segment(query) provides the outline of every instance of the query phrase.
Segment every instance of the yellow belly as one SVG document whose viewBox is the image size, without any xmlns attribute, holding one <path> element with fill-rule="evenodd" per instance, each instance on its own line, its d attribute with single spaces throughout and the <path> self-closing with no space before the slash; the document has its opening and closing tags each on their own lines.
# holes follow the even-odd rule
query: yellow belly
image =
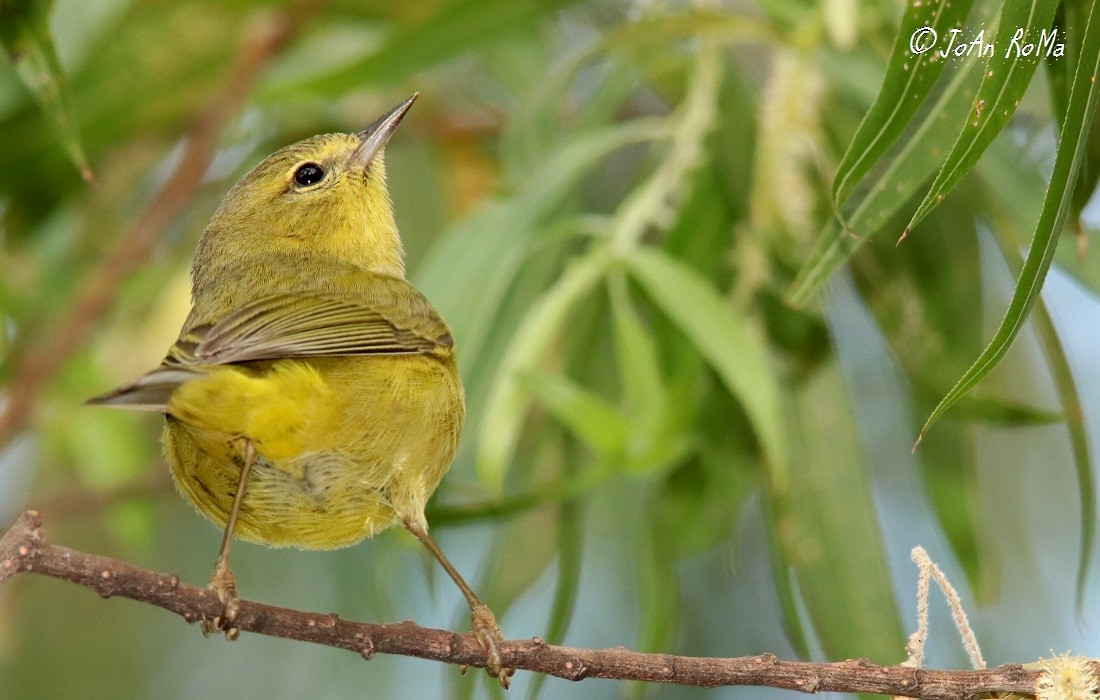
<svg viewBox="0 0 1100 700">
<path fill-rule="evenodd" d="M 303 361 L 283 361 L 229 369 L 245 376 L 213 375 L 201 392 L 185 392 L 171 405 L 164 436 L 165 452 L 180 492 L 211 520 L 224 527 L 243 467 L 245 440 L 252 441 L 258 451 L 235 532 L 239 538 L 278 546 L 327 549 L 351 545 L 401 520 L 423 521 L 423 508 L 453 459 L 463 417 L 463 392 L 452 360 L 420 356 L 309 359 L 313 377 L 323 382 L 323 391 L 308 391 L 309 385 L 286 384 L 286 363 Z"/>
</svg>

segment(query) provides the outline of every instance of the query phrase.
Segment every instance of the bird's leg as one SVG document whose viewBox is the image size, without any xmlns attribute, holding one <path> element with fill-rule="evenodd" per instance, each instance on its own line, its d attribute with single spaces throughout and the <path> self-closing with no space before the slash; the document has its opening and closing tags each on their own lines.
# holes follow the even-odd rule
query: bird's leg
<svg viewBox="0 0 1100 700">
<path fill-rule="evenodd" d="M 482 602 L 450 562 L 429 534 L 423 525 L 407 521 L 403 524 L 413 535 L 417 537 L 438 561 L 460 590 L 469 603 L 471 611 L 472 632 L 487 654 L 486 672 L 498 680 L 503 688 L 507 689 L 515 669 L 503 667 L 502 659 L 497 646 L 504 641 L 500 628 L 491 609 Z"/>
<path fill-rule="evenodd" d="M 239 604 L 234 575 L 230 567 L 229 558 L 238 515 L 246 492 L 251 470 L 256 457 L 255 449 L 250 441 L 245 441 L 245 456 L 238 485 L 227 521 L 220 549 L 208 587 L 216 592 L 224 606 L 222 614 L 210 622 L 203 618 L 202 625 L 204 636 L 219 631 L 223 632 L 227 640 L 234 641 L 239 635 L 239 629 L 233 625 L 239 610 Z"/>
</svg>

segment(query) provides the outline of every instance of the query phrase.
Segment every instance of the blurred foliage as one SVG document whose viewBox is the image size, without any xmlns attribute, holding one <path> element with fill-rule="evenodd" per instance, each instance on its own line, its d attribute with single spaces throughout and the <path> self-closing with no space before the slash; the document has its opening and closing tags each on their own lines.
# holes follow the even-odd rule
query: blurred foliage
<svg viewBox="0 0 1100 700">
<path fill-rule="evenodd" d="M 423 96 L 388 150 L 391 187 L 414 281 L 452 325 L 468 395 L 468 418 L 459 454 L 428 515 L 435 527 L 487 523 L 463 529 L 486 555 L 481 589 L 510 634 L 572 643 L 595 623 L 640 649 L 725 655 L 762 652 L 731 632 L 728 644 L 708 647 L 698 640 L 699 615 L 723 618 L 724 610 L 690 611 L 693 562 L 732 551 L 751 516 L 767 545 L 775 608 L 767 612 L 794 654 L 895 662 L 903 659 L 903 635 L 875 492 L 875 465 L 866 464 L 851 382 L 836 351 L 835 306 L 816 297 L 841 266 L 902 374 L 914 416 L 895 416 L 895 427 L 915 436 L 927 415 L 943 416 L 916 454 L 932 512 L 976 598 L 993 601 L 1004 576 L 983 518 L 975 455 L 981 428 L 1067 423 L 1079 480 L 1084 581 L 1093 527 L 1091 470 L 1079 396 L 1058 336 L 1036 294 L 1060 239 L 1084 229 L 1079 217 L 1100 174 L 1092 59 L 1100 54 L 1096 2 L 1037 0 L 1000 9 L 997 43 L 1015 26 L 1063 28 L 1070 50 L 1065 60 L 1011 62 L 1002 55 L 937 61 L 905 54 L 914 27 L 994 26 L 998 3 L 954 1 L 950 12 L 929 16 L 936 4 L 894 4 L 763 0 L 757 3 L 600 0 L 458 0 L 347 2 L 330 3 L 271 64 L 225 135 L 199 194 L 156 247 L 144 270 L 125 282 L 98 335 L 50 383 L 35 414 L 30 442 L 15 440 L 0 462 L 10 489 L 2 504 L 9 515 L 25 504 L 21 495 L 123 488 L 159 466 L 156 419 L 78 407 L 81 400 L 152 367 L 171 343 L 187 309 L 187 266 L 202 226 L 229 185 L 265 153 L 312 133 L 359 128 L 415 89 Z M 32 352 L 102 253 L 166 178 L 191 119 L 226 79 L 243 34 L 277 9 L 251 1 L 134 2 L 0 2 L 0 39 L 12 60 L 0 69 L 2 381 L 10 382 L 17 352 Z M 200 578 L 214 555 L 216 533 L 174 501 L 158 501 L 164 482 L 152 481 L 153 495 L 67 517 L 96 523 L 72 539 Z M 258 553 L 256 571 L 300 561 L 328 571 L 345 615 L 407 616 L 403 566 L 388 554 L 405 541 L 386 536 L 347 555 Z M 1037 303 L 1038 353 L 1050 369 L 1059 407 L 972 386 L 996 363 Z M 16 672 L 59 628 L 35 630 L 27 581 L 0 608 L 2 681 L 70 695 L 77 687 Z M 982 353 L 990 280 L 982 269 L 991 254 L 1019 273 L 1017 292 L 994 346 Z M 574 620 L 582 588 L 615 580 L 636 595 L 630 619 Z M 131 695 L 158 683 L 137 670 L 151 652 L 110 642 L 111 669 L 125 670 Z M 594 522 L 620 551 L 601 578 L 584 578 Z M 1093 295 L 1100 292 L 1098 258 L 1057 257 Z M 245 598 L 276 591 L 248 575 L 247 549 L 240 583 Z M 544 619 L 521 612 L 550 580 Z M 102 674 L 88 687 L 117 689 L 120 677 Z M 454 693 L 473 694 L 475 680 L 455 676 Z M 210 689 L 197 681 L 172 686 L 192 696 Z M 101 666 L 103 650 L 65 668 Z M 479 554 L 467 551 L 455 559 L 472 567 Z M 80 178 L 90 162 L 95 185 Z"/>
</svg>

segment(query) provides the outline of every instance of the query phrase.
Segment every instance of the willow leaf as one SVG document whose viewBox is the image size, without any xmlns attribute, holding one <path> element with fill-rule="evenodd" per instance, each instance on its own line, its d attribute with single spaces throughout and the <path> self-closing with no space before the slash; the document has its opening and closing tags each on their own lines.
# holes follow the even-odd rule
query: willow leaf
<svg viewBox="0 0 1100 700">
<path fill-rule="evenodd" d="M 904 236 L 926 216 L 961 180 L 1007 123 L 1032 79 L 1044 48 L 1040 42 L 1044 36 L 1055 41 L 1056 35 L 1049 35 L 1049 29 L 1059 0 L 1027 0 L 1023 2 L 1005 2 L 992 46 L 998 47 L 987 60 L 980 85 L 971 110 L 971 115 L 925 197 L 907 225 Z M 1039 47 L 1034 53 L 1024 56 L 1016 47 L 1030 42 Z"/>
<path fill-rule="evenodd" d="M 521 2 L 485 2 L 481 0 L 458 0 L 451 2 L 432 4 L 434 12 L 429 11 L 421 22 L 398 28 L 373 52 L 323 75 L 312 77 L 299 83 L 280 85 L 279 92 L 293 90 L 330 95 L 338 95 L 367 84 L 395 84 L 418 71 L 437 65 L 471 50 L 482 49 L 519 30 L 525 29 L 575 0 L 532 0 Z"/>
<path fill-rule="evenodd" d="M 580 586 L 581 568 L 583 552 L 583 522 L 581 512 L 576 502 L 570 500 L 561 504 L 558 517 L 558 562 L 557 581 L 552 602 L 548 628 L 542 638 L 550 645 L 559 645 L 563 643 L 573 617 Z M 534 700 L 538 695 L 548 675 L 539 673 L 532 676 L 527 695 L 528 700 Z"/>
<path fill-rule="evenodd" d="M 655 303 L 692 342 L 699 353 L 710 363 L 732 395 L 736 397 L 749 419 L 762 449 L 776 488 L 781 491 L 787 486 L 787 459 L 777 380 L 769 361 L 766 345 L 753 331 L 748 321 L 738 316 L 719 295 L 712 285 L 693 270 L 662 252 L 651 248 L 640 248 L 627 259 L 631 273 Z"/>
<path fill-rule="evenodd" d="M 1084 408 L 1061 340 L 1044 302 L 1040 297 L 1035 310 L 1036 329 L 1063 409 L 1061 414 L 1067 426 L 1078 485 L 1079 508 L 1081 521 L 1081 539 L 1076 586 L 1076 602 L 1079 612 L 1083 604 L 1095 543 L 1096 506 L 1095 491 L 1087 431 L 1084 421 Z M 1012 226 L 997 226 L 997 238 L 1002 254 L 1012 269 L 1017 270 L 1022 266 L 1017 242 L 1012 239 Z"/>
<path fill-rule="evenodd" d="M 1079 507 L 1081 522 L 1081 538 L 1076 585 L 1076 604 L 1079 613 L 1083 608 L 1095 543 L 1097 510 L 1094 479 L 1090 459 L 1088 432 L 1084 423 L 1084 412 L 1074 379 L 1060 338 L 1044 303 L 1040 300 L 1036 309 L 1036 327 L 1052 372 L 1056 389 L 1063 405 L 1078 484 Z"/>
<path fill-rule="evenodd" d="M 664 414 L 665 392 L 662 381 L 657 347 L 654 337 L 647 331 L 632 304 L 626 278 L 619 270 L 609 276 L 608 283 L 615 337 L 615 343 L 622 389 L 632 411 L 636 412 L 644 429 L 653 429 Z"/>
<path fill-rule="evenodd" d="M 498 331 L 498 315 L 505 296 L 526 255 L 539 226 L 602 158 L 628 145 L 662 138 L 668 131 L 660 121 L 637 120 L 626 124 L 613 125 L 579 136 L 562 146 L 508 199 L 490 204 L 448 230 L 435 245 L 414 276 L 416 284 L 448 320 L 458 342 L 460 365 L 464 373 L 469 371 L 470 363 L 477 360 L 488 337 Z"/>
<path fill-rule="evenodd" d="M 945 62 L 936 48 L 913 54 L 914 43 L 929 41 L 934 45 L 938 36 L 944 36 L 950 28 L 959 26 L 972 5 L 972 0 L 941 0 L 929 2 L 909 2 L 898 29 L 882 86 L 874 103 L 862 121 L 840 163 L 833 183 L 833 201 L 838 213 L 842 210 L 845 200 L 874 165 L 898 138 L 922 105 L 943 69 Z"/>
<path fill-rule="evenodd" d="M 617 408 L 602 397 L 564 377 L 538 371 L 534 371 L 525 378 L 525 383 L 535 398 L 543 404 L 552 416 L 579 441 L 602 457 L 608 458 L 620 455 L 631 432 L 631 427 L 626 417 Z"/>
<path fill-rule="evenodd" d="M 606 264 L 598 255 L 590 255 L 575 262 L 532 309 L 516 331 L 491 390 L 480 428 L 479 449 L 475 467 L 480 480 L 495 493 L 502 493 L 506 469 L 515 449 L 527 410 L 528 396 L 521 383 L 523 377 L 534 369 L 551 341 L 557 334 L 571 311 L 593 289 L 604 272 Z"/>
<path fill-rule="evenodd" d="M 37 100 L 68 155 L 85 181 L 92 181 L 93 175 L 78 131 L 68 108 L 63 75 L 56 53 L 48 24 L 49 3 L 44 0 L 6 0 L 0 3 L 0 43 L 16 68 L 18 75 Z"/>
<path fill-rule="evenodd" d="M 1092 123 L 1100 90 L 1095 78 L 1100 68 L 1100 3 L 1093 3 L 1082 44 L 1081 60 L 1078 64 L 1067 105 L 1066 119 L 1062 126 L 1052 174 L 1032 241 L 1007 311 L 993 339 L 975 362 L 933 411 L 918 436 L 917 444 L 933 423 L 986 375 L 1002 358 L 1019 332 L 1036 301 L 1057 247 L 1059 234 L 1064 226 L 1074 187 L 1087 146 L 1088 128 Z"/>
<path fill-rule="evenodd" d="M 789 302 L 797 306 L 805 303 L 817 293 L 828 278 L 851 257 L 868 238 L 881 232 L 884 226 L 941 165 L 941 156 L 957 139 L 963 124 L 962 117 L 971 101 L 970 92 L 980 80 L 980 60 L 960 59 L 967 62 L 957 68 L 943 91 L 927 109 L 917 116 L 907 139 L 876 165 L 874 184 L 849 197 L 845 204 L 847 213 L 843 225 L 834 221 L 825 225 L 813 250 L 797 276 L 787 297 Z"/>
<path fill-rule="evenodd" d="M 867 474 L 842 378 L 835 363 L 825 363 L 811 377 L 790 387 L 786 394 L 785 416 L 792 441 L 791 485 L 787 494 L 775 496 L 779 547 L 783 562 L 794 570 L 803 600 L 826 655 L 832 658 L 869 658 L 883 664 L 898 661 L 904 639 L 897 615 L 887 560 Z"/>
</svg>

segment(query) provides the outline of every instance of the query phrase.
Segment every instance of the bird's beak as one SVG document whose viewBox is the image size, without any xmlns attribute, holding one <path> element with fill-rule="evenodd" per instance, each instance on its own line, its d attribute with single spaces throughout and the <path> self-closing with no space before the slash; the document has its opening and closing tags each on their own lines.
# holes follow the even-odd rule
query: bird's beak
<svg viewBox="0 0 1100 700">
<path fill-rule="evenodd" d="M 352 154 L 350 160 L 364 168 L 368 166 L 372 160 L 384 147 L 420 93 L 415 92 L 412 96 L 379 118 L 359 134 L 360 143 Z"/>
</svg>

